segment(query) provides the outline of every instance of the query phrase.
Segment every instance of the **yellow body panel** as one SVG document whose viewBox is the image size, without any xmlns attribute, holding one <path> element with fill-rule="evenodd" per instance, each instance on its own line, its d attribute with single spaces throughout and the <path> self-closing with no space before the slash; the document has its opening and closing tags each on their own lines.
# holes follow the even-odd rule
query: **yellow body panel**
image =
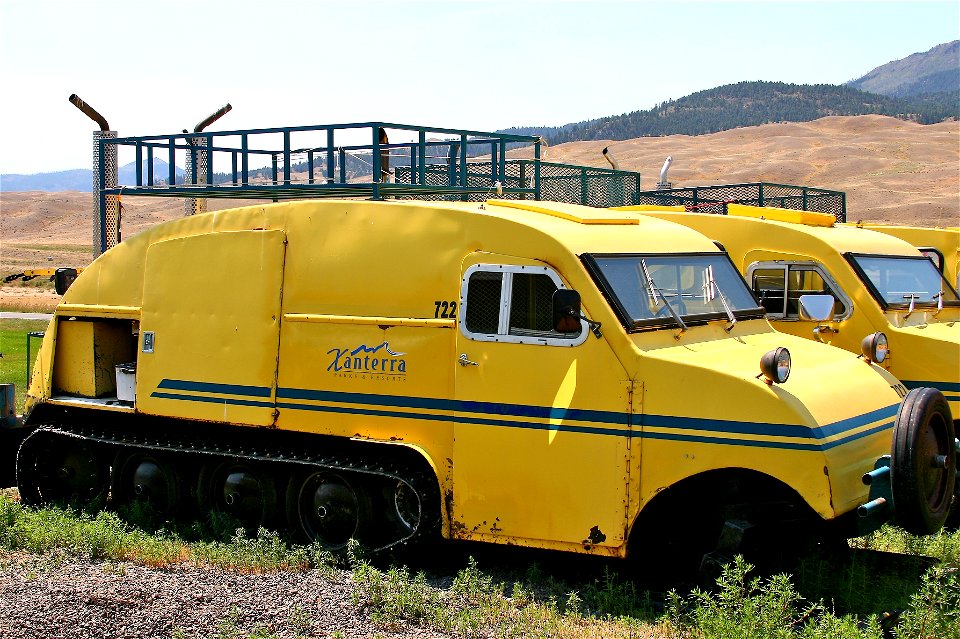
<svg viewBox="0 0 960 639">
<path fill-rule="evenodd" d="M 129 239 L 99 257 L 71 286 L 42 345 L 29 394 L 29 406 L 69 401 L 56 393 L 62 351 L 72 367 L 81 368 L 76 336 L 61 332 L 71 311 L 98 307 L 87 320 L 128 321 L 138 334 L 136 412 L 154 415 L 325 434 L 413 448 L 427 459 L 439 481 L 445 536 L 621 556 L 639 512 L 663 491 L 703 472 L 747 469 L 781 481 L 825 520 L 848 513 L 868 498 L 860 478 L 890 446 L 890 431 L 900 398 L 893 376 L 838 349 L 776 332 L 764 318 L 741 321 L 728 333 L 722 320 L 694 326 L 678 337 L 674 328 L 628 333 L 581 261 L 581 254 L 718 253 L 713 238 L 655 218 L 550 203 L 303 201 L 208 213 L 166 223 Z M 576 342 L 556 344 L 478 339 L 463 329 L 463 280 L 477 264 L 554 274 L 563 285 L 581 293 L 583 315 L 603 325 L 600 338 L 586 329 Z M 771 387 L 758 379 L 760 356 L 777 346 L 789 346 L 795 369 L 787 383 Z"/>
<path fill-rule="evenodd" d="M 728 215 L 772 220 L 812 226 L 830 227 L 835 224 L 837 218 L 833 215 L 815 212 L 768 207 L 759 207 L 735 204 L 728 204 L 727 209 Z"/>
<path fill-rule="evenodd" d="M 846 316 L 820 323 L 831 328 L 832 332 L 821 332 L 820 340 L 859 355 L 862 338 L 877 331 L 883 331 L 889 339 L 890 355 L 882 366 L 909 387 L 936 386 L 942 391 L 950 404 L 954 418 L 960 418 L 960 309 L 946 306 L 943 310 L 919 309 L 908 315 L 905 310 L 883 310 L 844 257 L 846 253 L 917 256 L 917 249 L 899 238 L 850 225 L 828 227 L 778 221 L 762 216 L 777 214 L 778 209 L 743 207 L 756 209 L 753 216 L 719 215 L 647 211 L 645 215 L 682 224 L 722 243 L 745 277 L 752 266 L 759 263 L 784 262 L 821 265 L 848 298 L 852 306 Z M 777 330 L 810 339 L 816 338 L 813 331 L 819 322 L 794 319 L 770 319 Z"/>
</svg>

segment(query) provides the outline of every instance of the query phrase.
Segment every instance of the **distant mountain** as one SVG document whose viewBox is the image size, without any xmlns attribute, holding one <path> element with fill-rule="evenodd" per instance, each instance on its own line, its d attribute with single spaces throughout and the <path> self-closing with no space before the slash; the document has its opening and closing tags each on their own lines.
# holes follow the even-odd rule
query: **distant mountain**
<svg viewBox="0 0 960 639">
<path fill-rule="evenodd" d="M 5 191 L 11 192 L 24 191 L 92 191 L 92 172 L 88 169 L 76 169 L 63 171 L 34 174 L 30 175 L 16 174 L 0 174 L 0 192 Z"/>
<path fill-rule="evenodd" d="M 27 175 L 17 174 L 0 174 L 0 192 L 5 191 L 11 192 L 20 191 L 73 191 L 92 192 L 92 169 L 76 169 L 72 170 Z M 118 168 L 118 183 L 122 185 L 132 185 L 136 183 L 136 162 L 131 162 Z M 160 180 L 168 175 L 168 163 L 159 158 L 153 158 L 155 180 Z M 183 177 L 184 171 L 177 166 L 176 173 L 179 179 Z M 143 178 L 146 179 L 147 163 L 143 160 Z"/>
<path fill-rule="evenodd" d="M 658 136 L 678 134 L 697 135 L 713 133 L 734 128 L 780 122 L 807 122 L 827 116 L 876 114 L 903 117 L 923 123 L 935 123 L 949 117 L 960 118 L 960 105 L 939 95 L 900 99 L 862 91 L 848 86 L 826 85 L 803 85 L 758 81 L 727 85 L 695 93 L 677 100 L 670 100 L 651 109 L 555 127 L 515 127 L 501 132 L 525 135 L 543 135 L 550 144 L 582 140 L 623 140 L 646 136 Z"/>
<path fill-rule="evenodd" d="M 931 93 L 960 93 L 960 39 L 951 42 L 939 45 L 925 52 L 913 54 L 903 59 L 892 61 L 876 68 L 865 75 L 845 85 L 870 92 L 895 97 L 905 97 Z"/>
</svg>

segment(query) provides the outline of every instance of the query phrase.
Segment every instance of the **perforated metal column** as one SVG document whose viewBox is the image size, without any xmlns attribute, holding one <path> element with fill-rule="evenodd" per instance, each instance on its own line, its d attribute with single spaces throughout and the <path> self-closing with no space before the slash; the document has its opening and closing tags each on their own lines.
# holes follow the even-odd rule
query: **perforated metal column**
<svg viewBox="0 0 960 639">
<path fill-rule="evenodd" d="M 103 189 L 115 188 L 118 183 L 118 171 L 117 146 L 110 144 L 104 145 L 104 154 L 101 158 L 100 139 L 117 138 L 117 131 L 93 131 L 93 180 L 92 251 L 94 258 L 118 243 L 120 234 L 119 198 L 115 195 L 107 195 L 105 204 L 101 202 L 101 193 Z M 104 168 L 104 184 L 100 184 L 101 163 Z"/>
<path fill-rule="evenodd" d="M 207 144 L 205 137 L 193 137 L 188 140 L 194 148 L 187 151 L 185 163 L 185 173 L 184 180 L 185 184 L 202 185 L 207 184 L 207 174 L 209 159 L 209 152 L 206 148 Z M 184 215 L 189 216 L 207 211 L 207 200 L 203 198 L 184 198 Z"/>
</svg>

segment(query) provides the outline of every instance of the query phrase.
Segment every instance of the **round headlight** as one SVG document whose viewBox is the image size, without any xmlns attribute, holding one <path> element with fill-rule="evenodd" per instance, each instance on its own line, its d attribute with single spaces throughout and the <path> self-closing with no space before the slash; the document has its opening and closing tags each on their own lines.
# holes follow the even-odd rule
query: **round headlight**
<svg viewBox="0 0 960 639">
<path fill-rule="evenodd" d="M 878 331 L 865 337 L 861 343 L 861 350 L 864 357 L 868 362 L 882 363 L 887 358 L 889 351 L 888 341 L 886 335 L 882 332 Z"/>
<path fill-rule="evenodd" d="M 789 377 L 791 366 L 791 357 L 789 351 L 784 347 L 778 347 L 777 349 L 769 351 L 762 356 L 760 364 L 762 373 L 768 384 L 779 383 L 784 383 Z"/>
</svg>

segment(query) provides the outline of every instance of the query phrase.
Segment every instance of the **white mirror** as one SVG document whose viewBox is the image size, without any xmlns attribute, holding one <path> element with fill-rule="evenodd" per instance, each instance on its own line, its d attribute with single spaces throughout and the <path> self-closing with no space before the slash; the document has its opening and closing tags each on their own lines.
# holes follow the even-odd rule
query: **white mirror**
<svg viewBox="0 0 960 639">
<path fill-rule="evenodd" d="M 810 294 L 799 296 L 799 316 L 801 320 L 816 321 L 823 321 L 832 319 L 834 312 L 835 300 L 833 296 L 828 294 Z"/>
</svg>

